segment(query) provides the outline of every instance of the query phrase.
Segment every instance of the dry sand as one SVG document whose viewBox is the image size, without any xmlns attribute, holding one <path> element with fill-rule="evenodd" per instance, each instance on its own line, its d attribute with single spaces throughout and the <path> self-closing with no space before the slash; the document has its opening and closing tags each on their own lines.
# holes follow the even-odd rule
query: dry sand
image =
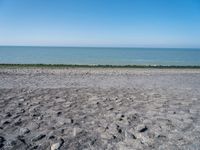
<svg viewBox="0 0 200 150">
<path fill-rule="evenodd" d="M 12 69 L 0 68 L 0 149 L 4 150 L 18 150 L 37 149 L 41 150 L 52 149 L 70 150 L 83 149 L 99 150 L 104 149 L 119 149 L 123 150 L 130 149 L 192 149 L 200 149 L 200 70 L 190 69 L 105 69 L 96 68 L 52 69 L 25 69 L 27 68 Z"/>
</svg>

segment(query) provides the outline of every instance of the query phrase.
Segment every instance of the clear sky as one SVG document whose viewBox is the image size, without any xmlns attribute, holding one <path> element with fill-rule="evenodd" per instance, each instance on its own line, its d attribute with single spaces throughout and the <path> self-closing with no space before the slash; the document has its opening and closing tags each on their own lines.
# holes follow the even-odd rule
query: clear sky
<svg viewBox="0 0 200 150">
<path fill-rule="evenodd" d="M 143 47 L 200 47 L 200 0 L 0 0 L 0 45 L 39 45 L 72 46 L 98 46 Z"/>
</svg>

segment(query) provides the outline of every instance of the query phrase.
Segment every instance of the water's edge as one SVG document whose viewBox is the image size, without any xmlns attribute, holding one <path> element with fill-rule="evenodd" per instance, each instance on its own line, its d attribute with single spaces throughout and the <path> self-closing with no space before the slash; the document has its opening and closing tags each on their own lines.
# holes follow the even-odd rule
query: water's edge
<svg viewBox="0 0 200 150">
<path fill-rule="evenodd" d="M 2 68 L 7 67 L 5 68 L 25 67 L 25 68 L 28 67 L 45 68 L 154 68 L 163 69 L 167 68 L 178 69 L 200 69 L 200 67 L 199 65 L 195 66 L 178 66 L 172 65 L 168 66 L 162 65 L 87 65 L 71 64 L 0 64 L 0 68 Z"/>
</svg>

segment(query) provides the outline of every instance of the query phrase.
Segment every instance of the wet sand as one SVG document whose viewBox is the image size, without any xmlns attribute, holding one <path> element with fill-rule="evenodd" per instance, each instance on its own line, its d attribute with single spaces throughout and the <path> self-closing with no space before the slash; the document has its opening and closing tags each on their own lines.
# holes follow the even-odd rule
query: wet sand
<svg viewBox="0 0 200 150">
<path fill-rule="evenodd" d="M 103 149 L 122 149 L 120 150 L 133 149 L 199 149 L 200 143 L 200 69 L 139 69 L 117 68 L 113 69 L 109 68 L 73 68 L 63 69 L 19 68 L 12 69 L 0 68 L 0 149 L 11 150 L 21 149 L 19 150 L 36 149 L 42 150 L 51 149 L 71 150 L 82 149 L 100 150 Z"/>
</svg>

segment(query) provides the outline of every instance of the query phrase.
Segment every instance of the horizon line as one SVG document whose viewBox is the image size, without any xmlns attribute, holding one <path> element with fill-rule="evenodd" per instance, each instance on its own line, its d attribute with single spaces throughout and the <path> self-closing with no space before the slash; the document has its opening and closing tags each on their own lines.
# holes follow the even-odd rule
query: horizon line
<svg viewBox="0 0 200 150">
<path fill-rule="evenodd" d="M 151 46 L 153 47 L 149 46 L 150 47 L 146 46 L 83 46 L 77 45 L 79 46 L 71 45 L 13 45 L 15 44 L 11 45 L 1 45 L 0 43 L 0 47 L 52 47 L 65 48 L 69 47 L 67 48 L 153 48 L 151 49 L 155 48 L 168 49 L 200 49 L 200 47 L 157 47 L 155 46 L 156 47 Z"/>
</svg>

